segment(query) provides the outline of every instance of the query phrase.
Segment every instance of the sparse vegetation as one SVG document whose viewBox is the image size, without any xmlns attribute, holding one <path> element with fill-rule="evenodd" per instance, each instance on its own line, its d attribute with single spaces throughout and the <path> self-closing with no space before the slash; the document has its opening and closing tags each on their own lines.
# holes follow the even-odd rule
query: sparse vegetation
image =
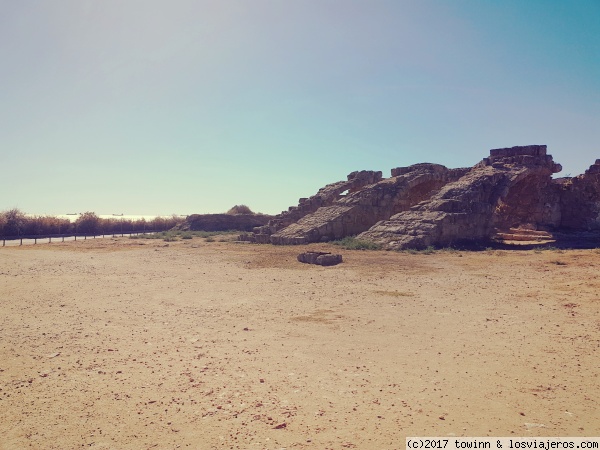
<svg viewBox="0 0 600 450">
<path fill-rule="evenodd" d="M 210 242 L 214 241 L 213 236 L 222 235 L 230 235 L 238 232 L 235 231 L 215 232 L 198 231 L 169 230 L 163 232 L 134 235 L 130 236 L 130 239 L 160 239 L 171 242 L 181 239 L 188 240 L 195 238 L 202 238 L 213 239 Z"/>
<path fill-rule="evenodd" d="M 420 249 L 410 249 L 402 250 L 402 252 L 405 252 L 411 254 L 423 254 L 427 255 L 434 254 L 436 253 L 436 249 L 432 246 L 427 246 L 426 248 Z"/>
<path fill-rule="evenodd" d="M 541 246 L 533 249 L 534 253 L 548 252 L 552 252 L 563 253 L 564 251 L 554 246 Z"/>
<path fill-rule="evenodd" d="M 459 251 L 458 249 L 451 246 L 447 247 L 445 247 L 439 250 L 448 253 L 458 253 Z"/>
<path fill-rule="evenodd" d="M 340 246 L 345 249 L 350 250 L 381 250 L 381 245 L 371 242 L 357 239 L 351 235 L 350 237 L 346 237 L 340 240 L 333 241 L 332 244 Z"/>
<path fill-rule="evenodd" d="M 546 251 L 559 251 L 559 248 L 558 248 L 554 246 L 545 246 L 547 247 L 542 247 L 541 250 Z"/>
</svg>

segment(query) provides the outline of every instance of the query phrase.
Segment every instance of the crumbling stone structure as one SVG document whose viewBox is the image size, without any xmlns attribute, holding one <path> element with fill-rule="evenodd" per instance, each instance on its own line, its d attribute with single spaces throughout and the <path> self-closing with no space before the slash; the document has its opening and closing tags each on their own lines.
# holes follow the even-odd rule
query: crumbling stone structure
<svg viewBox="0 0 600 450">
<path fill-rule="evenodd" d="M 333 240 L 357 234 L 370 228 L 380 221 L 385 220 L 427 198 L 435 191 L 448 183 L 460 177 L 464 170 L 450 170 L 443 166 L 434 164 L 418 164 L 409 168 L 394 169 L 395 176 L 364 187 L 339 199 L 330 205 L 319 208 L 313 213 L 305 216 L 295 223 L 271 235 L 271 242 L 277 244 L 292 244 Z"/>
<path fill-rule="evenodd" d="M 569 231 L 584 231 L 600 233 L 600 159 L 582 175 L 572 178 L 553 179 L 552 175 L 563 169 L 547 153 L 544 144 L 490 150 L 490 155 L 472 168 L 451 169 L 435 164 L 421 164 L 393 169 L 390 178 L 381 179 L 381 172 L 357 172 L 363 174 L 346 196 L 341 196 L 342 189 L 357 173 L 350 174 L 347 182 L 339 182 L 325 187 L 311 200 L 301 199 L 299 206 L 273 219 L 267 226 L 255 229 L 255 235 L 247 235 L 243 239 L 276 244 L 300 244 L 332 240 L 354 235 L 359 239 L 377 243 L 388 249 L 423 248 L 429 246 L 446 246 L 470 241 L 551 239 L 554 233 Z"/>
<path fill-rule="evenodd" d="M 271 235 L 293 224 L 309 214 L 316 212 L 319 208 L 328 206 L 343 198 L 346 192 L 349 194 L 359 191 L 366 186 L 381 181 L 382 177 L 382 171 L 357 171 L 350 173 L 347 177 L 347 181 L 341 181 L 327 185 L 319 190 L 315 195 L 309 198 L 300 198 L 298 206 L 292 207 L 278 215 L 263 226 L 255 228 L 252 235 L 241 235 L 239 240 L 247 240 L 260 243 L 267 243 L 271 242 Z"/>
<path fill-rule="evenodd" d="M 175 229 L 186 231 L 227 231 L 231 230 L 246 231 L 250 231 L 259 226 L 266 224 L 273 216 L 261 214 L 194 214 L 187 217 L 185 221 Z"/>
</svg>

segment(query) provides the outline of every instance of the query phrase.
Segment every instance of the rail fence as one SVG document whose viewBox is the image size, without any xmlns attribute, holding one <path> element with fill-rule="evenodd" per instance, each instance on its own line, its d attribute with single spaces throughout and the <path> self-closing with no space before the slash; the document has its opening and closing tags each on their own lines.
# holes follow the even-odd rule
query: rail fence
<svg viewBox="0 0 600 450">
<path fill-rule="evenodd" d="M 165 230 L 146 230 L 142 231 L 122 232 L 104 233 L 93 234 L 83 233 L 50 234 L 32 235 L 4 236 L 0 237 L 2 241 L 2 247 L 6 247 L 6 241 L 19 241 L 19 245 L 23 245 L 23 240 L 34 240 L 34 245 L 38 243 L 38 240 L 43 240 L 48 239 L 48 243 L 52 243 L 52 239 L 62 239 L 61 242 L 65 242 L 65 238 L 75 238 L 72 240 L 77 241 L 77 237 L 87 240 L 87 238 L 96 239 L 96 237 L 100 237 L 104 238 L 107 236 L 115 237 L 119 236 L 124 237 L 125 235 L 130 236 L 134 236 L 157 233 L 164 231 Z"/>
</svg>

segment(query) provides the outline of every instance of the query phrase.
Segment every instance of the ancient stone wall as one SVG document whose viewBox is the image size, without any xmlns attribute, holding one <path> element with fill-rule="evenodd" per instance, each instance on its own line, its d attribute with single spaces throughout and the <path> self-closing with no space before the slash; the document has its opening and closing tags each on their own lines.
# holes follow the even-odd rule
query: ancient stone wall
<svg viewBox="0 0 600 450">
<path fill-rule="evenodd" d="M 381 172 L 355 172 L 348 177 L 348 181 L 330 184 L 309 199 L 301 199 L 299 205 L 278 216 L 265 227 L 257 228 L 252 239 L 258 242 L 271 242 L 275 244 L 299 244 L 331 240 L 356 235 L 360 239 L 375 242 L 389 249 L 419 248 L 451 245 L 468 241 L 486 241 L 502 235 L 525 240 L 532 236 L 547 238 L 559 230 L 600 231 L 600 159 L 585 174 L 572 178 L 552 179 L 552 175 L 563 169 L 555 163 L 543 144 L 490 150 L 490 155 L 470 169 L 449 169 L 440 165 L 426 163 L 392 169 L 391 178 L 381 180 Z M 347 189 L 348 195 L 341 195 Z"/>
<path fill-rule="evenodd" d="M 415 204 L 429 197 L 432 192 L 439 189 L 461 173 L 436 164 L 418 164 L 413 166 L 393 170 L 397 175 L 366 187 L 337 200 L 331 205 L 322 207 L 293 224 L 272 235 L 271 242 L 275 244 L 294 244 L 334 240 L 363 232 L 379 221 L 387 219 L 398 212 L 406 210 Z"/>
<path fill-rule="evenodd" d="M 356 171 L 349 174 L 346 181 L 341 181 L 327 185 L 319 190 L 313 197 L 299 199 L 298 206 L 290 207 L 288 211 L 285 211 L 278 215 L 262 227 L 257 227 L 251 235 L 240 236 L 240 240 L 249 240 L 254 242 L 263 243 L 271 242 L 271 235 L 288 226 L 295 223 L 307 215 L 312 213 L 322 207 L 330 205 L 342 198 L 342 194 L 347 191 L 350 194 L 361 190 L 364 187 L 376 183 L 382 179 L 382 173 L 379 171 L 363 171 Z"/>
<path fill-rule="evenodd" d="M 600 229 L 600 159 L 598 159 L 585 173 L 576 177 L 565 180 L 559 184 L 560 188 L 560 205 L 562 213 L 560 224 L 561 228 L 569 230 L 574 230 L 587 231 Z"/>
<path fill-rule="evenodd" d="M 187 217 L 185 221 L 179 228 L 183 230 L 204 231 L 227 231 L 231 230 L 250 231 L 256 227 L 266 224 L 273 216 L 258 214 L 241 214 L 237 215 L 225 214 L 194 214 Z"/>
<path fill-rule="evenodd" d="M 515 226 L 525 223 L 535 226 L 547 216 L 542 199 L 538 194 L 551 182 L 551 174 L 560 169 L 546 153 L 546 146 L 529 146 L 491 150 L 490 157 L 485 159 L 457 181 L 448 184 L 430 198 L 406 212 L 399 213 L 387 221 L 380 222 L 369 230 L 360 234 L 357 238 L 379 243 L 389 249 L 422 248 L 429 246 L 445 246 L 468 241 L 480 241 L 490 238 L 500 225 Z M 520 200 L 523 204 L 505 203 L 511 198 Z"/>
</svg>

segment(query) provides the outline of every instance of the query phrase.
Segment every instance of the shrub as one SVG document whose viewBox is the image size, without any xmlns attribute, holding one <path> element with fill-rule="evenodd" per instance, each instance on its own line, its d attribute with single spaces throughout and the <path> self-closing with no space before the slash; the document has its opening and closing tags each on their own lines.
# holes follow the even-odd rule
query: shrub
<svg viewBox="0 0 600 450">
<path fill-rule="evenodd" d="M 423 254 L 428 255 L 437 253 L 435 247 L 431 246 L 427 246 L 426 248 L 422 248 L 418 249 L 412 248 L 405 249 L 399 251 L 411 254 Z"/>
<path fill-rule="evenodd" d="M 254 214 L 253 212 L 248 206 L 244 205 L 236 205 L 230 209 L 225 213 L 231 215 L 248 214 Z"/>
<path fill-rule="evenodd" d="M 3 212 L 4 220 L 5 223 L 4 228 L 4 234 L 8 236 L 15 235 L 19 235 L 24 233 L 25 226 L 27 219 L 24 213 L 17 208 L 13 208 L 13 209 Z"/>
</svg>

